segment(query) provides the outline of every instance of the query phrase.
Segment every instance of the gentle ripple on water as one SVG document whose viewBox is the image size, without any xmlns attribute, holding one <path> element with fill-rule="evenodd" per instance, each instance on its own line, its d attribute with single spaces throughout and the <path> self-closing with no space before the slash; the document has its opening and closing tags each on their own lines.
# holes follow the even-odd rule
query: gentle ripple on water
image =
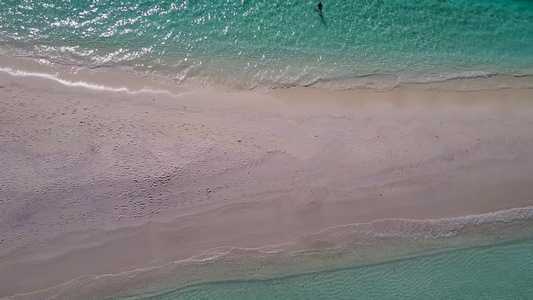
<svg viewBox="0 0 533 300">
<path fill-rule="evenodd" d="M 144 298 L 149 300 L 192 299 L 528 299 L 533 293 L 533 271 L 533 240 L 529 239 L 506 244 L 469 248 L 356 268 L 316 273 L 266 280 L 233 281 L 202 284 L 188 287 L 165 294 Z"/>
<path fill-rule="evenodd" d="M 533 75 L 533 3 L 529 1 L 499 0 L 482 1 L 406 0 L 391 1 L 375 0 L 347 1 L 336 0 L 324 1 L 324 14 L 322 18 L 314 11 L 315 1 L 262 1 L 240 0 L 200 2 L 183 0 L 179 1 L 79 1 L 5 0 L 0 7 L 0 48 L 7 53 L 41 58 L 67 65 L 98 67 L 104 66 L 154 74 L 170 83 L 205 82 L 225 84 L 243 88 L 323 84 L 334 82 L 368 84 L 370 80 L 362 79 L 370 75 L 390 76 L 387 81 L 393 85 L 405 82 L 436 81 L 459 77 L 487 76 L 492 74 L 517 75 Z"/>
</svg>

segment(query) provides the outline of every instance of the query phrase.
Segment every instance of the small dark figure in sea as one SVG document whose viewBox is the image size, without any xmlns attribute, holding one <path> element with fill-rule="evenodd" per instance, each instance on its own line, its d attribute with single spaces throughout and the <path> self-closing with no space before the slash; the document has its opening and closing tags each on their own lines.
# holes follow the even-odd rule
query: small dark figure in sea
<svg viewBox="0 0 533 300">
<path fill-rule="evenodd" d="M 319 2 L 317 6 L 317 11 L 321 16 L 322 14 L 322 10 L 323 6 L 321 2 Z"/>
</svg>

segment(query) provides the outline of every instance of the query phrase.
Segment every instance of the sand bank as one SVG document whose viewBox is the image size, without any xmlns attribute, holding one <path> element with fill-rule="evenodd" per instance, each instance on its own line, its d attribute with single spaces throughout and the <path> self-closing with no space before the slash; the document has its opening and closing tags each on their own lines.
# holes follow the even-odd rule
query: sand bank
<svg viewBox="0 0 533 300">
<path fill-rule="evenodd" d="M 465 216 L 533 205 L 533 91 L 529 89 L 503 89 L 491 91 L 459 92 L 398 88 L 388 92 L 354 91 L 330 92 L 313 89 L 287 89 L 264 94 L 192 92 L 176 90 L 169 93 L 110 91 L 60 83 L 48 78 L 33 76 L 14 76 L 0 71 L 0 210 L 0 298 L 26 293 L 58 285 L 83 275 L 115 274 L 131 270 L 157 266 L 198 255 L 200 251 L 223 246 L 249 248 L 278 244 L 331 227 L 391 218 L 429 219 Z"/>
</svg>

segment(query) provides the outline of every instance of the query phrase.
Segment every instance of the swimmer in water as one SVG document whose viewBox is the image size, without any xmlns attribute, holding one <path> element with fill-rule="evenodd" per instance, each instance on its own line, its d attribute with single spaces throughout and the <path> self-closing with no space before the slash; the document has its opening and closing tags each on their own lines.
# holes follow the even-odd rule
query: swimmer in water
<svg viewBox="0 0 533 300">
<path fill-rule="evenodd" d="M 319 2 L 317 6 L 317 11 L 321 16 L 322 14 L 322 8 L 323 6 L 321 2 Z"/>
</svg>

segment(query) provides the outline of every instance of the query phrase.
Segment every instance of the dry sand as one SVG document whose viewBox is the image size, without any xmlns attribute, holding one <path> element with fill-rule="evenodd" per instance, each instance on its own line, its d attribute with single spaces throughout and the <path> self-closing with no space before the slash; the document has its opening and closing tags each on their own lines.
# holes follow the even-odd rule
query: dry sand
<svg viewBox="0 0 533 300">
<path fill-rule="evenodd" d="M 0 298 L 51 287 L 85 274 L 113 274 L 187 258 L 203 250 L 220 246 L 256 247 L 284 242 L 329 227 L 388 218 L 426 219 L 469 215 L 533 205 L 533 90 L 518 89 L 472 92 L 450 92 L 401 88 L 388 92 L 353 91 L 329 92 L 312 89 L 287 89 L 264 94 L 248 93 L 219 94 L 204 92 L 165 93 L 106 91 L 64 85 L 49 79 L 32 76 L 14 76 L 0 71 Z"/>
</svg>

